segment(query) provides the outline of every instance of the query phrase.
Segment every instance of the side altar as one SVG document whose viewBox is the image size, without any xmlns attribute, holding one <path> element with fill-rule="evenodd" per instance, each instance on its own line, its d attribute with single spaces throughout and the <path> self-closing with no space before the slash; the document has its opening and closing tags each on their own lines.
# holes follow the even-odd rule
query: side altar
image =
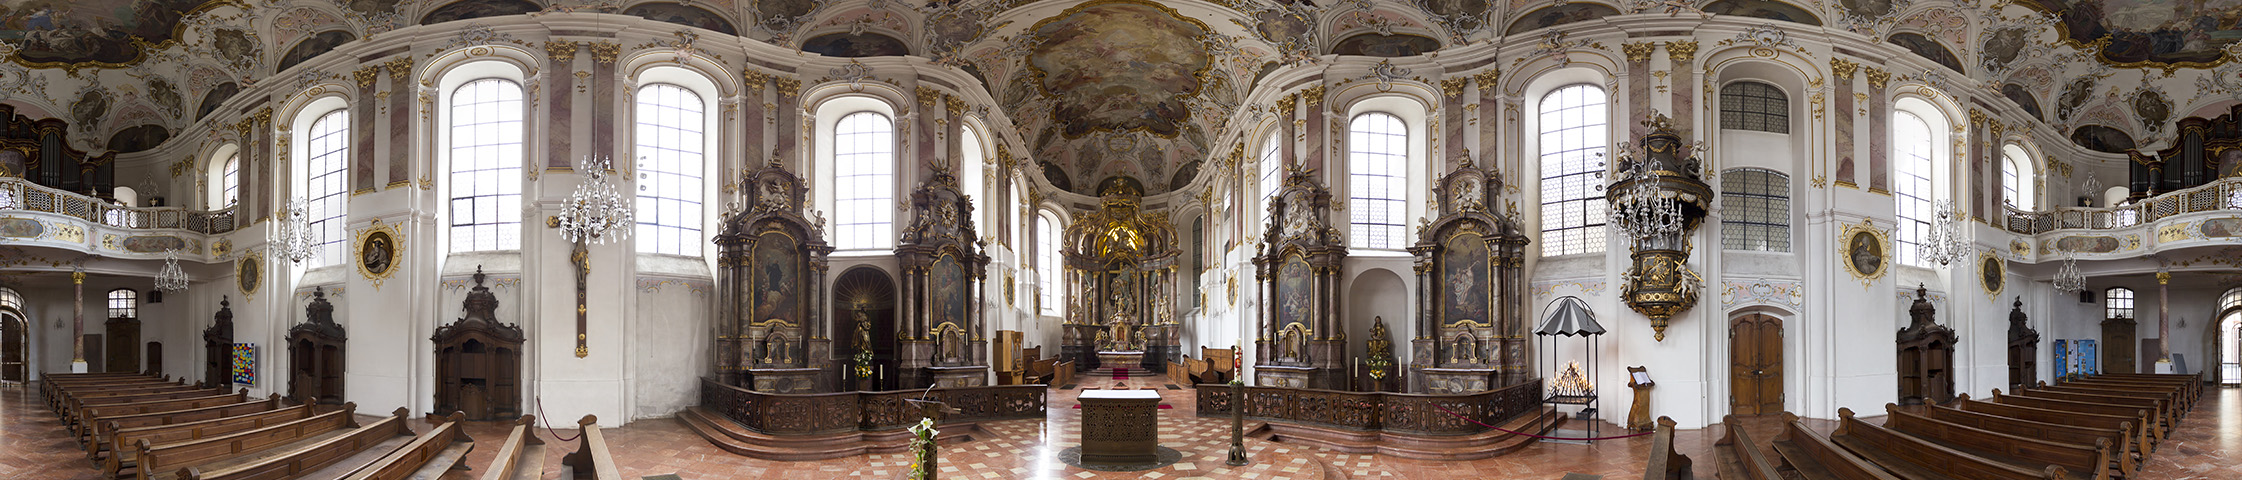
<svg viewBox="0 0 2242 480">
<path fill-rule="evenodd" d="M 1069 300 L 1062 332 L 1061 356 L 1075 360 L 1080 369 L 1093 369 L 1101 366 L 1164 371 L 1167 363 L 1180 360 L 1180 325 L 1176 319 L 1174 298 L 1179 294 L 1178 260 L 1181 256 L 1178 238 L 1165 213 L 1147 213 L 1140 210 L 1141 185 L 1133 178 L 1117 177 L 1106 179 L 1099 187 L 1103 208 L 1080 217 L 1061 235 L 1064 277 L 1061 283 Z"/>
</svg>

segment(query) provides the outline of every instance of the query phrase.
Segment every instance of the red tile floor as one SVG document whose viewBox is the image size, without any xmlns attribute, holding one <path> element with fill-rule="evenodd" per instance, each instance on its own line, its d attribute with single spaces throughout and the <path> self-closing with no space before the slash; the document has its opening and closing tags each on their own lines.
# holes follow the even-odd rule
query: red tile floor
<svg viewBox="0 0 2242 480">
<path fill-rule="evenodd" d="M 1141 377 L 1121 381 L 1096 379 L 1075 390 L 1052 390 L 1048 419 L 993 422 L 982 427 L 993 435 L 944 447 L 940 454 L 941 478 L 1044 479 L 1289 479 L 1342 478 L 1471 479 L 1504 478 L 1555 479 L 1569 473 L 1604 475 L 1612 479 L 1638 478 L 1650 440 L 1645 437 L 1583 445 L 1536 444 L 1507 456 L 1463 462 L 1426 461 L 1329 452 L 1307 446 L 1248 439 L 1252 465 L 1225 467 L 1229 428 L 1227 420 L 1195 418 L 1192 390 L 1165 390 L 1165 379 Z M 809 462 L 783 462 L 752 459 L 718 450 L 673 419 L 647 419 L 604 431 L 626 478 L 673 473 L 688 479 L 757 478 L 800 479 L 901 478 L 909 462 L 904 454 L 876 454 Z M 1058 463 L 1056 453 L 1076 443 L 1079 410 L 1072 408 L 1081 388 L 1155 388 L 1174 409 L 1161 411 L 1162 444 L 1184 453 L 1184 462 L 1148 472 L 1091 472 Z M 2242 414 L 2242 390 L 2214 389 L 2147 464 L 2140 479 L 2242 479 Z M 99 476 L 40 400 L 36 388 L 0 388 L 0 479 L 93 479 Z M 1699 479 L 1713 479 L 1711 443 L 1722 435 L 1724 426 L 1677 432 L 1675 447 L 1697 461 Z M 486 446 L 503 441 L 509 426 L 503 422 L 476 422 L 467 431 Z M 574 442 L 560 442 L 546 430 L 548 478 L 558 478 L 558 458 L 576 446 Z M 465 463 L 479 470 L 447 474 L 446 478 L 475 478 L 497 448 L 477 447 Z M 1760 418 L 1742 422 L 1758 439 L 1772 439 L 1776 432 L 1776 421 Z M 1812 426 L 1826 432 L 1833 422 L 1808 420 Z M 559 433 L 573 436 L 575 430 L 563 428 Z"/>
</svg>

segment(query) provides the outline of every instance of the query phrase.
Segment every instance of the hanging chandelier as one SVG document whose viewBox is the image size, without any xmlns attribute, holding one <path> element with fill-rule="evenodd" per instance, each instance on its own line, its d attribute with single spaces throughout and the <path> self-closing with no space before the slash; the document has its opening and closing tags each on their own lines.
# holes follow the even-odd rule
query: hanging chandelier
<svg viewBox="0 0 2242 480">
<path fill-rule="evenodd" d="M 2076 265 L 2075 259 L 2067 254 L 2064 263 L 2053 279 L 2053 285 L 2060 293 L 2069 294 L 2085 290 L 2086 286 L 2086 281 Z"/>
<path fill-rule="evenodd" d="M 268 234 L 268 246 L 275 258 L 288 260 L 292 263 L 301 263 L 317 256 L 318 238 L 309 222 L 308 202 L 299 198 L 290 200 L 278 214 Z"/>
<path fill-rule="evenodd" d="M 1919 256 L 1925 263 L 1936 263 L 1943 266 L 1966 261 L 1971 253 L 1970 247 L 1962 235 L 1962 215 L 1951 200 L 1941 200 L 1936 205 L 1935 221 L 1929 226 L 1919 250 Z"/>
<path fill-rule="evenodd" d="M 186 290 L 188 286 L 188 278 L 177 262 L 177 249 L 167 251 L 164 265 L 159 271 L 155 279 L 155 287 L 160 290 L 174 292 Z"/>
<path fill-rule="evenodd" d="M 587 156 L 579 170 L 585 174 L 585 178 L 568 199 L 558 217 L 558 227 L 563 238 L 572 242 L 591 244 L 603 244 L 610 240 L 621 240 L 629 236 L 635 224 L 632 207 L 620 194 L 608 177 L 611 172 L 612 162 L 610 157 Z"/>
<path fill-rule="evenodd" d="M 1675 194 L 1659 187 L 1659 176 L 1648 161 L 1636 161 L 1626 141 L 1618 145 L 1620 168 L 1613 184 L 1623 186 L 1611 192 L 1607 223 L 1633 240 L 1642 240 L 1681 232 L 1687 223 L 1687 219 Z"/>
</svg>

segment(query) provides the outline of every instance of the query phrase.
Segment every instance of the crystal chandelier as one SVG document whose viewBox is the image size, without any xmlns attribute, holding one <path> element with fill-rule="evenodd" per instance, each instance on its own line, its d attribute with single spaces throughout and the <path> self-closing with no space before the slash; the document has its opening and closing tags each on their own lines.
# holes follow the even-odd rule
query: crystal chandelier
<svg viewBox="0 0 2242 480">
<path fill-rule="evenodd" d="M 1961 216 L 1952 200 L 1940 200 L 1936 206 L 1935 222 L 1929 226 L 1919 250 L 1920 259 L 1928 263 L 1936 263 L 1942 266 L 1966 261 L 1970 253 L 1970 247 L 1964 239 L 1961 231 L 1963 223 Z"/>
<path fill-rule="evenodd" d="M 2069 294 L 2081 291 L 2086 288 L 2086 281 L 2076 265 L 2075 258 L 2067 254 L 2064 263 L 2053 279 L 2053 285 L 2060 293 Z"/>
<path fill-rule="evenodd" d="M 309 222 L 308 201 L 299 198 L 290 200 L 278 214 L 269 231 L 268 246 L 275 258 L 288 260 L 292 263 L 300 263 L 317 256 L 318 238 Z"/>
<path fill-rule="evenodd" d="M 1648 161 L 1636 161 L 1626 141 L 1619 145 L 1621 170 L 1613 184 L 1627 184 L 1618 191 L 1611 192 L 1611 201 L 1608 208 L 1608 223 L 1630 238 L 1638 241 L 1681 232 L 1686 224 L 1686 218 L 1677 199 L 1659 186 L 1659 176 Z"/>
<path fill-rule="evenodd" d="M 612 166 L 611 158 L 587 156 L 580 169 L 585 175 L 584 182 L 578 185 L 558 216 L 560 234 L 568 241 L 590 244 L 603 244 L 610 240 L 620 240 L 629 236 L 635 224 L 632 207 L 619 193 L 608 177 Z"/>
<path fill-rule="evenodd" d="M 177 249 L 167 251 L 164 265 L 159 271 L 155 279 L 155 287 L 160 290 L 174 292 L 186 290 L 188 286 L 188 278 L 177 262 Z"/>
</svg>

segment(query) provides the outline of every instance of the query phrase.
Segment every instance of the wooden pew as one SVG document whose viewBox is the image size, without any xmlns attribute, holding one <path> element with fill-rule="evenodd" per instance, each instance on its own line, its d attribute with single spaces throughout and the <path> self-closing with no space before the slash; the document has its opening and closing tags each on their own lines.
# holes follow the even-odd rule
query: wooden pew
<svg viewBox="0 0 2242 480">
<path fill-rule="evenodd" d="M 430 417 L 429 422 L 436 425 L 427 432 L 419 435 L 405 445 L 344 477 L 348 480 L 381 480 L 436 479 L 449 470 L 465 468 L 459 464 L 474 446 L 474 442 L 464 431 L 464 413 L 456 411 L 438 424 L 438 418 Z"/>
<path fill-rule="evenodd" d="M 2080 393 L 2033 388 L 2028 388 L 2014 392 L 2018 396 L 2101 404 L 2117 405 L 2150 409 L 2153 418 L 2162 428 L 2169 430 L 2176 427 L 2178 420 L 2175 405 L 2165 399 L 2132 397 L 2112 395 Z"/>
<path fill-rule="evenodd" d="M 189 392 L 200 396 L 173 398 L 127 403 L 88 405 L 79 410 L 70 426 L 73 433 L 83 437 L 91 435 L 91 425 L 114 417 L 242 403 L 248 401 L 247 390 L 244 389 L 236 393 L 226 394 L 214 391 L 206 392 Z"/>
<path fill-rule="evenodd" d="M 1937 420 L 1921 415 L 1900 410 L 1897 405 L 1888 403 L 1886 407 L 1887 415 L 1883 428 L 1905 434 L 1985 458 L 2028 469 L 2043 469 L 2051 466 L 2060 467 L 2070 473 L 2070 478 L 2097 480 L 2107 480 L 2112 476 L 2109 467 L 2113 460 L 2109 440 L 2099 439 L 2092 445 L 2067 444 L 2000 433 Z"/>
<path fill-rule="evenodd" d="M 199 467 L 205 469 L 243 463 L 248 455 L 300 443 L 337 437 L 343 433 L 361 427 L 354 418 L 356 404 L 347 402 L 341 409 L 271 426 L 195 441 L 157 445 L 143 439 L 132 446 L 136 451 L 137 464 L 131 469 L 138 480 L 182 478 Z"/>
<path fill-rule="evenodd" d="M 1815 480 L 1827 479 L 1846 480 L 1898 480 L 1898 478 L 1858 456 L 1848 452 L 1827 438 L 1807 428 L 1795 414 L 1782 412 L 1783 431 L 1770 443 L 1788 468 L 1805 478 Z"/>
<path fill-rule="evenodd" d="M 2183 412 L 2193 409 L 2194 398 L 2189 395 L 2196 390 L 2181 385 L 2152 382 L 2111 381 L 2099 380 L 2085 380 L 2059 383 L 2057 387 L 2113 392 L 2127 392 L 2152 393 L 2167 396 L 2174 400 Z"/>
<path fill-rule="evenodd" d="M 128 391 L 157 387 L 165 387 L 185 385 L 184 380 L 177 382 L 148 378 L 122 381 L 115 383 L 104 382 L 73 385 L 66 384 L 53 386 L 53 391 L 46 392 L 49 408 L 59 413 L 67 411 L 66 405 L 70 405 L 70 400 L 76 396 L 101 394 L 109 392 Z"/>
<path fill-rule="evenodd" d="M 1922 410 L 1922 416 L 1948 423 L 2028 438 L 2035 438 L 2059 443 L 2089 445 L 2106 442 L 2113 446 L 2113 476 L 2132 477 L 2137 471 L 2135 444 L 2125 431 L 2117 428 L 2097 428 L 2055 424 L 1963 410 L 1948 406 L 1929 406 Z"/>
<path fill-rule="evenodd" d="M 316 414 L 308 404 L 267 411 L 215 419 L 177 424 L 116 430 L 112 437 L 115 445 L 130 446 L 145 442 L 151 445 L 165 445 L 190 442 L 270 427 L 309 418 Z M 100 461 L 104 472 L 111 477 L 130 474 L 137 465 L 137 449 L 120 447 Z M 277 395 L 271 399 L 275 405 L 279 404 Z"/>
<path fill-rule="evenodd" d="M 2151 434 L 2152 438 L 2159 443 L 2165 439 L 2166 431 L 2157 421 L 2151 409 L 2142 407 L 2082 402 L 2033 397 L 2006 395 L 1998 388 L 1992 390 L 1992 401 L 1998 403 L 2071 412 L 2121 416 L 2129 419 Z"/>
<path fill-rule="evenodd" d="M 574 477 L 579 479 L 588 478 L 599 480 L 619 480 L 623 479 L 614 461 L 598 425 L 596 415 L 586 415 L 577 422 L 581 428 L 579 449 L 563 457 L 563 464 L 574 469 Z"/>
<path fill-rule="evenodd" d="M 1782 476 L 1774 464 L 1766 458 L 1735 415 L 1728 415 L 1723 417 L 1724 435 L 1714 443 L 1717 462 L 1716 472 L 1719 478 L 1725 480 L 1781 480 Z M 1654 463 L 1660 451 L 1660 441 L 1670 442 L 1670 418 L 1661 415 L 1654 439 L 1652 455 Z M 1646 471 L 1646 480 L 1653 478 L 1689 479 L 1690 475 L 1685 471 L 1678 476 L 1668 477 L 1653 477 Z M 1669 444 L 1662 448 L 1671 449 Z"/>
<path fill-rule="evenodd" d="M 2069 426 L 2103 429 L 2115 429 L 2123 433 L 2128 444 L 2145 459 L 2154 446 L 2156 437 L 2143 427 L 2137 418 L 2119 415 L 2100 415 L 1972 400 L 1965 393 L 1948 405 L 1965 411 L 2023 420 Z"/>
<path fill-rule="evenodd" d="M 1072 360 L 1063 360 L 1053 364 L 1052 379 L 1047 385 L 1062 386 L 1073 383 L 1076 372 L 1076 363 Z"/>
<path fill-rule="evenodd" d="M 1885 469 L 1901 479 L 1943 480 L 1956 478 L 2025 480 L 2030 479 L 2068 479 L 2070 474 L 2061 467 L 2051 465 L 2038 472 L 1962 452 L 1915 437 L 1885 429 L 1856 419 L 1850 408 L 1840 408 L 1840 426 L 1830 437 L 1833 442 Z"/>
<path fill-rule="evenodd" d="M 1185 358 L 1183 363 L 1172 362 L 1167 362 L 1167 368 L 1165 373 L 1169 382 L 1178 385 L 1189 385 L 1191 380 L 1190 374 L 1186 365 L 1190 362 L 1194 362 L 1195 359 Z"/>
<path fill-rule="evenodd" d="M 273 394 L 264 400 L 254 400 L 217 406 L 156 412 L 105 418 L 102 422 L 93 423 L 93 434 L 85 445 L 89 458 L 98 459 L 101 451 L 111 449 L 113 433 L 123 429 L 154 427 L 247 415 L 280 409 L 285 406 L 278 394 Z M 129 441 L 121 445 L 131 445 Z"/>
<path fill-rule="evenodd" d="M 2203 387 L 2202 382 L 2193 375 L 2160 375 L 2140 376 L 2134 375 L 2100 375 L 2081 378 L 2061 383 L 2073 383 L 2140 386 L 2149 385 L 2177 388 L 2184 397 L 2185 405 L 2192 407 L 2199 400 Z"/>
<path fill-rule="evenodd" d="M 41 394 L 52 404 L 62 393 L 68 387 L 84 385 L 98 385 L 108 383 L 138 382 L 156 380 L 168 381 L 168 379 L 156 375 L 140 374 L 116 374 L 108 373 L 92 374 L 42 373 L 39 381 Z"/>
<path fill-rule="evenodd" d="M 1668 417 L 1660 416 L 1657 421 L 1657 425 L 1652 436 L 1653 442 L 1651 446 L 1643 480 L 1692 480 L 1692 460 L 1674 450 L 1673 439 L 1674 422 Z"/>
<path fill-rule="evenodd" d="M 340 478 L 386 456 L 415 438 L 407 419 L 409 412 L 400 406 L 391 416 L 363 427 L 336 431 L 340 435 L 321 435 L 272 449 L 265 453 L 231 460 L 181 468 L 175 478 L 191 480 L 273 480 L 307 478 L 326 479 Z"/>
<path fill-rule="evenodd" d="M 487 466 L 480 479 L 485 480 L 538 480 L 542 478 L 544 469 L 544 441 L 535 434 L 535 416 L 525 414 L 520 417 L 505 442 L 500 447 L 491 465 Z"/>
<path fill-rule="evenodd" d="M 226 394 L 223 389 L 204 389 L 188 386 L 181 386 L 177 389 L 161 391 L 132 392 L 124 394 L 82 397 L 72 397 L 67 399 L 62 418 L 67 422 L 76 422 L 76 414 L 81 413 L 87 406 L 119 404 Z"/>
<path fill-rule="evenodd" d="M 2034 388 L 2054 391 L 2098 395 L 2107 395 L 2158 399 L 2165 400 L 2173 405 L 2180 415 L 2184 416 L 2187 407 L 2184 393 L 2174 390 L 2167 390 L 2128 388 L 2115 388 L 2076 384 L 2050 385 L 2041 380 Z"/>
</svg>

